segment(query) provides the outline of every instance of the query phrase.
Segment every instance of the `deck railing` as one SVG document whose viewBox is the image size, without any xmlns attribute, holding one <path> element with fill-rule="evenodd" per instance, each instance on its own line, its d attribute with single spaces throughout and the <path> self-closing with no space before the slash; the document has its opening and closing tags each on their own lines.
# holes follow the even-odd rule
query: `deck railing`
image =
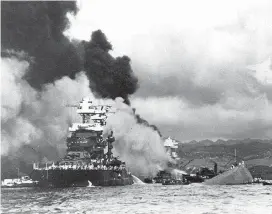
<svg viewBox="0 0 272 214">
<path fill-rule="evenodd" d="M 36 170 L 109 170 L 120 171 L 126 169 L 126 166 L 122 164 L 123 165 L 117 166 L 113 166 L 101 164 L 93 165 L 95 164 L 90 164 L 74 165 L 70 165 L 72 164 L 66 165 L 67 164 L 62 165 L 48 164 L 46 162 L 45 166 L 39 166 L 39 164 L 35 163 L 33 165 L 33 169 Z"/>
</svg>

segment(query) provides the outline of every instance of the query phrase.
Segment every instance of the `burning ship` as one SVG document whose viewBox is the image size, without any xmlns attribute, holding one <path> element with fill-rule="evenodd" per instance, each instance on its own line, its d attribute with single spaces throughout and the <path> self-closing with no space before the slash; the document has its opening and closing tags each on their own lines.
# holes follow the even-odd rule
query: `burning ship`
<svg viewBox="0 0 272 214">
<path fill-rule="evenodd" d="M 113 132 L 105 138 L 103 138 L 103 130 L 106 124 L 106 120 L 109 115 L 114 113 L 115 111 L 111 105 L 96 105 L 89 99 L 86 98 L 81 101 L 77 107 L 77 112 L 82 118 L 82 123 L 73 123 L 71 127 L 69 127 L 69 134 L 67 138 L 67 151 L 65 157 L 56 163 L 46 164 L 45 165 L 34 163 L 33 166 L 33 170 L 30 176 L 33 181 L 38 181 L 39 186 L 66 187 L 73 186 L 86 186 L 90 185 L 97 186 L 108 186 L 129 185 L 133 184 L 133 178 L 130 172 L 127 171 L 125 162 L 123 162 L 116 157 L 113 156 L 112 151 L 114 139 Z"/>
<path fill-rule="evenodd" d="M 164 147 L 170 161 L 168 161 L 167 166 L 165 169 L 159 171 L 155 177 L 154 178 L 150 177 L 144 179 L 145 184 L 146 183 L 162 183 L 169 182 L 169 184 L 184 184 L 184 175 L 187 174 L 186 172 L 178 169 L 178 162 L 180 159 L 177 154 L 178 145 L 177 141 L 169 137 L 164 141 Z"/>
</svg>

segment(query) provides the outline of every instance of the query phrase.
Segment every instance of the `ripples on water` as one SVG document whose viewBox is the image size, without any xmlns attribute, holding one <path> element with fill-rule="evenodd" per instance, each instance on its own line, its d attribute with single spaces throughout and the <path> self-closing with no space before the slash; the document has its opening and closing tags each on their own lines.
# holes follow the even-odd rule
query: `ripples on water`
<svg viewBox="0 0 272 214">
<path fill-rule="evenodd" d="M 254 185 L 228 186 L 207 186 L 200 184 L 194 184 L 183 186 L 165 186 L 158 184 L 136 185 L 118 187 L 108 187 L 53 189 L 39 189 L 31 188 L 9 189 L 2 189 L 1 198 L 1 207 L 2 213 L 92 213 L 165 213 L 199 213 L 204 214 L 227 213 L 231 214 L 238 213 L 244 214 L 259 213 L 272 213 L 272 186 Z"/>
</svg>

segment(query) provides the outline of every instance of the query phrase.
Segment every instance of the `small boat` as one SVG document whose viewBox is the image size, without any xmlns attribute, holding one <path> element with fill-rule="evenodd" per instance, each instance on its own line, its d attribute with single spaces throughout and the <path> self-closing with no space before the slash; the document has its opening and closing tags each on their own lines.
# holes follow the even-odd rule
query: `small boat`
<svg viewBox="0 0 272 214">
<path fill-rule="evenodd" d="M 184 180 L 177 179 L 165 179 L 162 181 L 162 185 L 188 185 L 191 183 L 187 182 L 182 181 Z"/>
<path fill-rule="evenodd" d="M 262 184 L 264 181 L 263 182 L 262 178 L 254 178 L 252 183 L 257 184 Z"/>
<path fill-rule="evenodd" d="M 205 179 L 201 176 L 200 175 L 192 174 L 187 174 L 189 175 L 184 175 L 184 176 L 188 182 L 189 181 L 191 183 L 200 183 L 204 182 Z"/>
<path fill-rule="evenodd" d="M 272 185 L 272 182 L 269 182 L 265 181 L 264 180 L 263 185 Z"/>
<path fill-rule="evenodd" d="M 37 183 L 37 182 L 32 180 L 32 179 L 29 178 L 29 176 L 22 176 L 21 178 L 11 179 L 4 179 L 1 184 L 1 187 L 4 188 L 10 188 L 27 187 L 33 187 L 38 184 Z"/>
<path fill-rule="evenodd" d="M 144 183 L 152 184 L 156 182 L 155 181 L 153 178 L 145 178 L 144 181 Z"/>
</svg>

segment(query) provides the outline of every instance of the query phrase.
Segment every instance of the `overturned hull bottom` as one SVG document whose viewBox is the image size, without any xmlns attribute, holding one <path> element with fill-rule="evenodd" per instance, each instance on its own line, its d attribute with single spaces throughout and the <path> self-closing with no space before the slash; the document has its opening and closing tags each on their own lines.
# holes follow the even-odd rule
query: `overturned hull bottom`
<svg viewBox="0 0 272 214">
<path fill-rule="evenodd" d="M 247 168 L 243 165 L 239 165 L 239 166 L 225 172 L 205 181 L 204 184 L 211 185 L 232 185 L 247 184 L 252 183 L 253 179 L 251 174 Z"/>
<path fill-rule="evenodd" d="M 50 169 L 48 170 L 33 170 L 30 176 L 32 180 L 38 181 L 38 186 L 45 187 L 78 187 L 91 186 L 89 185 L 96 186 L 120 186 L 129 185 L 133 184 L 133 178 L 125 169 L 120 171 L 108 170 L 74 170 Z"/>
</svg>

